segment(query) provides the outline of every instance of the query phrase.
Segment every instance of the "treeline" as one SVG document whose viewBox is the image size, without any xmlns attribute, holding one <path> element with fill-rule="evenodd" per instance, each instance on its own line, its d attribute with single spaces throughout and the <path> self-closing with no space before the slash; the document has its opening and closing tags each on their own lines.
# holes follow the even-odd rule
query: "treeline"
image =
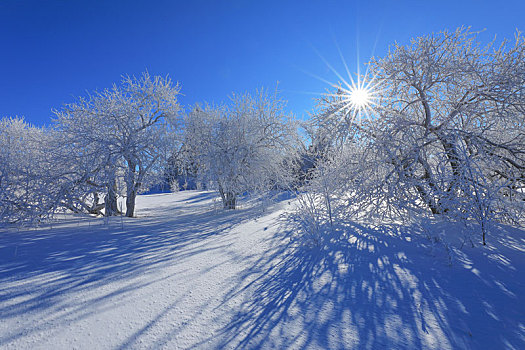
<svg viewBox="0 0 525 350">
<path fill-rule="evenodd" d="M 218 106 L 195 106 L 187 113 L 183 113 L 177 99 L 181 87 L 169 79 L 144 73 L 141 77 L 125 77 L 120 84 L 78 99 L 56 111 L 51 127 L 39 128 L 29 125 L 20 118 L 3 118 L 0 124 L 0 204 L 0 219 L 6 223 L 34 222 L 44 220 L 65 209 L 75 212 L 109 216 L 123 214 L 133 217 L 137 194 L 161 183 L 179 187 L 180 178 L 192 179 L 195 185 L 219 190 L 225 209 L 235 209 L 237 197 L 241 193 L 287 187 L 291 182 L 290 175 L 291 156 L 297 148 L 296 124 L 284 110 L 285 102 L 263 90 L 253 95 L 248 94 L 232 96 L 229 104 Z M 119 206 L 118 197 L 125 198 L 125 206 Z"/>
<path fill-rule="evenodd" d="M 201 186 L 219 191 L 225 209 L 235 209 L 239 194 L 277 189 L 298 190 L 299 213 L 305 230 L 315 237 L 339 222 L 367 217 L 406 219 L 421 216 L 435 216 L 478 223 L 484 238 L 490 223 L 495 221 L 521 225 L 524 219 L 525 187 L 525 41 L 518 32 L 513 42 L 494 43 L 484 46 L 477 41 L 477 34 L 463 27 L 453 32 L 443 32 L 414 39 L 409 45 L 394 45 L 386 57 L 370 61 L 364 87 L 343 83 L 321 98 L 309 120 L 298 123 L 285 109 L 285 103 L 277 94 L 262 90 L 252 94 L 233 95 L 225 105 L 197 105 L 184 112 L 177 99 L 180 87 L 167 78 L 144 74 L 138 78 L 126 76 L 119 85 L 78 99 L 56 111 L 51 128 L 34 128 L 18 118 L 3 118 L 0 123 L 0 218 L 3 223 L 32 222 L 45 219 L 62 209 L 101 215 L 115 215 L 122 211 L 117 198 L 125 197 L 125 215 L 133 217 L 136 194 L 154 184 L 170 182 L 175 186 Z M 358 104 L 355 93 L 361 94 Z"/>
</svg>

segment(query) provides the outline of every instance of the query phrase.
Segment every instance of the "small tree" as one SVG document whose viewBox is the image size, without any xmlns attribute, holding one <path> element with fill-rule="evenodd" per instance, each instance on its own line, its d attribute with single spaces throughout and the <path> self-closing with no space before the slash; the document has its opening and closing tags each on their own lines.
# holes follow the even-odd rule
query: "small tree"
<svg viewBox="0 0 525 350">
<path fill-rule="evenodd" d="M 295 133 L 295 128 L 290 118 L 284 111 L 284 102 L 262 90 L 254 96 L 247 94 L 240 96 L 234 95 L 229 106 L 212 107 L 208 106 L 204 108 L 197 106 L 185 117 L 185 144 L 190 153 L 191 162 L 198 162 L 198 169 L 202 179 L 213 183 L 219 192 L 225 209 L 235 209 L 238 195 L 248 191 L 266 190 L 277 185 L 285 175 L 283 168 L 285 156 L 290 149 Z"/>
</svg>

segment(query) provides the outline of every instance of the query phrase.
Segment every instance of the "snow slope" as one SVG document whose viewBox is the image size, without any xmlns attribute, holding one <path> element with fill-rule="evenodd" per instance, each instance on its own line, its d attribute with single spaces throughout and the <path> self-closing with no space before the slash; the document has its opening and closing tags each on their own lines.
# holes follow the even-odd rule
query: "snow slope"
<svg viewBox="0 0 525 350">
<path fill-rule="evenodd" d="M 423 227 L 402 227 L 393 225 L 365 226 L 356 224 L 346 227 L 346 240 L 329 242 L 325 249 L 296 244 L 291 223 L 283 213 L 294 204 L 284 200 L 268 208 L 254 207 L 228 212 L 216 209 L 212 193 L 188 191 L 174 194 L 139 196 L 137 204 L 137 218 L 114 218 L 110 220 L 65 216 L 52 225 L 35 230 L 0 232 L 0 349 L 120 349 L 167 348 L 171 349 L 286 348 L 336 349 L 340 348 L 525 349 L 525 243 L 523 230 L 501 227 L 489 237 L 489 248 L 446 246 L 435 239 L 441 231 L 449 234 L 462 228 L 448 225 L 429 224 Z"/>
</svg>

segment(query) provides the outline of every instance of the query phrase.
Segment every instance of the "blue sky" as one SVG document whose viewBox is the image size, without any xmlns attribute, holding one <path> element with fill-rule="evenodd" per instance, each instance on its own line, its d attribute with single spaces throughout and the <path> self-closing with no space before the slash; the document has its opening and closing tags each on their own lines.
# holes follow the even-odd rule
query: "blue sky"
<svg viewBox="0 0 525 350">
<path fill-rule="evenodd" d="M 185 106 L 204 101 L 221 103 L 233 92 L 253 91 L 260 87 L 274 88 L 278 82 L 282 97 L 288 101 L 288 109 L 303 118 L 314 106 L 313 98 L 327 88 L 327 84 L 311 76 L 315 75 L 336 82 L 337 78 L 320 58 L 318 52 L 341 73 L 345 70 L 338 52 L 339 46 L 352 72 L 357 70 L 357 57 L 362 64 L 374 56 L 383 56 L 393 42 L 408 43 L 410 38 L 446 29 L 453 30 L 460 26 L 471 26 L 477 30 L 487 29 L 479 38 L 487 42 L 494 36 L 512 38 L 516 29 L 525 30 L 525 1 L 344 1 L 199 1 L 112 1 L 0 0 L 0 116 L 24 116 L 29 122 L 41 125 L 49 122 L 52 110 L 87 92 L 108 87 L 124 74 L 137 75 L 146 70 L 153 74 L 168 75 L 182 86 L 180 102 Z"/>
</svg>

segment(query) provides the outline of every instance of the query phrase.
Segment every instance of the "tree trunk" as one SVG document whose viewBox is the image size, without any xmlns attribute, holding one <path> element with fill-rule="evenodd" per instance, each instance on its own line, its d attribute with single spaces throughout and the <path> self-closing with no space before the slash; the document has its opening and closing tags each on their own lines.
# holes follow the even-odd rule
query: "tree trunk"
<svg viewBox="0 0 525 350">
<path fill-rule="evenodd" d="M 231 210 L 237 209 L 236 208 L 236 196 L 235 194 L 231 192 L 228 192 L 225 194 L 224 209 Z"/>
<path fill-rule="evenodd" d="M 133 188 L 132 190 L 127 192 L 126 205 L 126 217 L 134 217 L 135 203 L 137 193 Z"/>
<path fill-rule="evenodd" d="M 136 183 L 137 179 L 136 173 L 137 169 L 136 168 L 136 163 L 131 159 L 126 159 L 128 166 L 126 178 L 126 190 L 127 194 L 126 201 L 126 217 L 133 217 L 134 215 L 136 195 L 139 187 L 139 183 Z"/>
<path fill-rule="evenodd" d="M 482 219 L 481 224 L 482 232 L 482 236 L 483 244 L 485 247 L 486 243 L 486 239 L 485 241 L 486 233 L 485 221 L 486 220 Z"/>
<path fill-rule="evenodd" d="M 236 209 L 236 194 L 233 192 L 225 192 L 222 187 L 223 186 L 219 185 L 219 192 L 221 196 L 223 203 L 223 208 L 227 210 L 232 210 Z"/>
<path fill-rule="evenodd" d="M 116 179 L 111 179 L 108 185 L 108 191 L 105 200 L 105 216 L 114 216 L 118 214 L 117 201 L 117 190 Z"/>
</svg>

